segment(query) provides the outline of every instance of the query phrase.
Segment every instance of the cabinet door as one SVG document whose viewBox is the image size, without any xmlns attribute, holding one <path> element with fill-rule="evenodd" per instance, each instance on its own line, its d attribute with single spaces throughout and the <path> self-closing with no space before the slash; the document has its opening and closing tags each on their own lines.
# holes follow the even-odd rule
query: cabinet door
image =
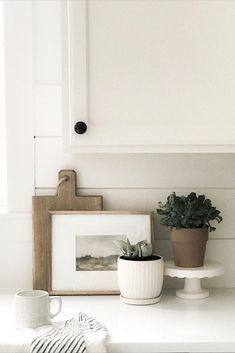
<svg viewBox="0 0 235 353">
<path fill-rule="evenodd" d="M 63 71 L 64 141 L 71 151 L 92 152 L 211 152 L 235 152 L 235 1 L 183 1 L 108 0 L 88 1 L 62 1 Z M 84 124 L 80 124 L 79 135 L 73 128 L 78 121 L 86 124 L 87 130 L 83 131 Z"/>
</svg>

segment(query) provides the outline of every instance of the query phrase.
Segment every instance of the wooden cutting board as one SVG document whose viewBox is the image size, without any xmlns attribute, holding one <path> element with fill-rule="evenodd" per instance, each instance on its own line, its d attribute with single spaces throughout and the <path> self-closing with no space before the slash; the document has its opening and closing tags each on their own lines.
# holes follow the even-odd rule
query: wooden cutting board
<svg viewBox="0 0 235 353">
<path fill-rule="evenodd" d="M 61 170 L 59 173 L 59 182 L 63 177 L 63 181 L 58 188 L 58 194 L 55 196 L 33 196 L 32 202 L 33 228 L 33 236 L 34 240 L 33 253 L 34 257 L 33 274 L 33 288 L 45 290 L 47 289 L 47 276 L 50 256 L 47 252 L 49 248 L 47 245 L 49 240 L 49 229 L 50 225 L 48 212 L 51 210 L 59 210 L 64 211 L 73 210 L 98 211 L 103 209 L 103 201 L 102 196 L 79 196 L 75 193 L 77 188 L 76 181 L 76 172 L 72 170 Z"/>
</svg>

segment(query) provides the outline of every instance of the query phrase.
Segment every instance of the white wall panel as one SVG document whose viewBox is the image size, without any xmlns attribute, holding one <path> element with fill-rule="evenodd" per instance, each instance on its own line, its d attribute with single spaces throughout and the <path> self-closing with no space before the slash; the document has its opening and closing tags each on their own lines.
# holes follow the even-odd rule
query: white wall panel
<svg viewBox="0 0 235 353">
<path fill-rule="evenodd" d="M 36 85 L 35 88 L 35 127 L 34 136 L 62 136 L 62 116 L 61 87 L 58 85 Z"/>
<path fill-rule="evenodd" d="M 34 64 L 35 84 L 60 84 L 61 80 L 61 23 L 60 10 L 61 2 L 56 0 L 48 0 L 46 1 L 33 1 L 33 20 L 34 54 Z"/>
<path fill-rule="evenodd" d="M 235 244 L 235 240 L 210 240 L 206 252 L 206 258 L 209 260 L 219 261 L 224 265 L 225 269 L 225 274 L 220 277 L 209 279 L 205 279 L 204 282 L 208 285 L 215 287 L 219 286 L 224 287 L 235 287 L 235 268 L 234 264 Z"/>
<path fill-rule="evenodd" d="M 235 187 L 235 154 L 198 154 L 194 155 L 190 154 L 137 154 L 139 155 L 127 154 L 123 155 L 117 154 L 112 155 L 104 154 L 70 154 L 63 152 L 62 142 L 62 138 L 45 138 L 36 138 L 36 186 L 39 188 L 56 186 L 58 170 L 67 168 L 74 169 L 80 173 L 79 185 L 82 187 L 121 187 L 152 188 L 156 187 L 185 188 L 230 188 Z"/>
<path fill-rule="evenodd" d="M 32 45 L 33 41 L 32 32 L 32 3 L 29 1 L 12 1 L 4 1 L 5 45 L 5 57 L 6 67 L 5 71 L 6 85 L 6 108 L 7 130 L 7 160 L 8 194 L 8 208 L 9 212 L 26 212 L 31 210 L 31 197 L 34 192 L 34 154 L 33 121 L 34 109 L 33 104 L 34 100 L 33 89 L 33 50 Z"/>
<path fill-rule="evenodd" d="M 0 220 L 0 271 L 0 288 L 28 289 L 32 289 L 32 229 L 31 214 L 10 214 L 8 215 L 1 215 Z"/>
</svg>

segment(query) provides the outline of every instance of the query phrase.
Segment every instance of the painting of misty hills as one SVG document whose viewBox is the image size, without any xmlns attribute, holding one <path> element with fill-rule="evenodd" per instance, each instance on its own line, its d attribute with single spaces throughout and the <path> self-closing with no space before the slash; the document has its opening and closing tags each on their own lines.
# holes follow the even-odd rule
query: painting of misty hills
<svg viewBox="0 0 235 353">
<path fill-rule="evenodd" d="M 112 236 L 103 235 L 99 236 L 76 236 L 76 271 L 117 271 L 117 258 L 121 254 L 119 250 L 112 241 L 117 240 L 126 240 L 126 236 Z"/>
</svg>

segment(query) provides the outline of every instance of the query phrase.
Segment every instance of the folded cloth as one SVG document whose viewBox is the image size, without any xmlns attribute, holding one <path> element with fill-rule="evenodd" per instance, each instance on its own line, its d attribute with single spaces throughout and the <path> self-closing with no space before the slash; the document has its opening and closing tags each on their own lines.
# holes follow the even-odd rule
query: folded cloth
<svg viewBox="0 0 235 353">
<path fill-rule="evenodd" d="M 31 342 L 30 349 L 30 353 L 93 353 L 91 352 L 100 353 L 106 353 L 105 342 L 107 334 L 107 329 L 97 321 L 93 318 L 83 313 L 79 313 L 78 318 L 74 318 L 67 320 L 62 328 L 54 328 L 38 336 Z M 86 342 L 89 347 L 89 352 L 87 351 Z"/>
</svg>

